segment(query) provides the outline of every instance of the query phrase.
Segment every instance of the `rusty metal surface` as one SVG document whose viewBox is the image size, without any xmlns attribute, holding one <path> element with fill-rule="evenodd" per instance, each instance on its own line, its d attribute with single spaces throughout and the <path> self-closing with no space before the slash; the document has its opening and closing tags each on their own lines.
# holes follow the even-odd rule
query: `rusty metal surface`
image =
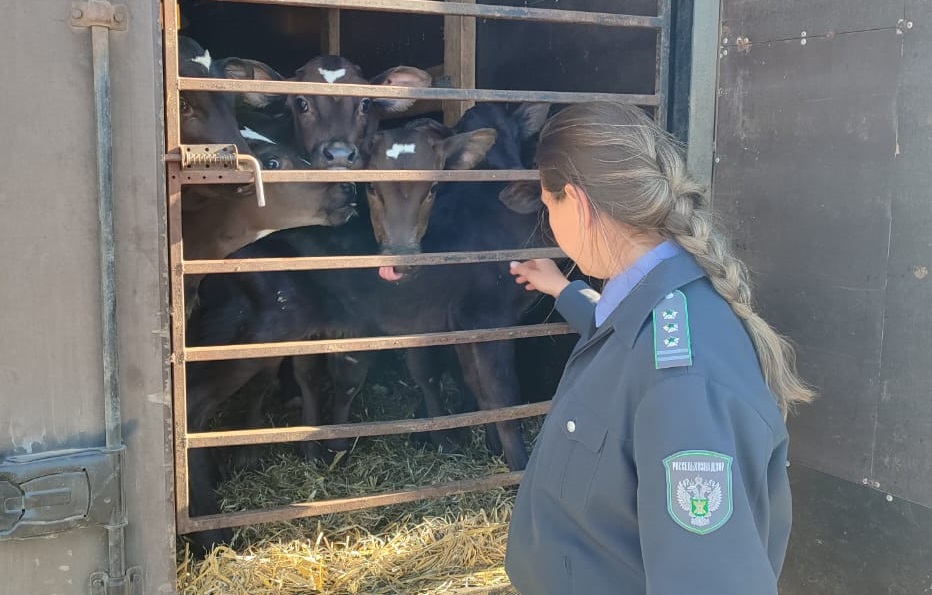
<svg viewBox="0 0 932 595">
<path fill-rule="evenodd" d="M 443 332 L 332 340 L 299 341 L 196 347 L 188 347 L 180 354 L 176 352 L 176 360 L 189 362 L 303 355 L 436 346 L 568 334 L 572 329 L 565 323 L 547 323 L 515 327 Z"/>
<path fill-rule="evenodd" d="M 463 100 L 485 102 L 529 102 L 574 103 L 594 101 L 610 101 L 654 107 L 660 103 L 657 95 L 633 94 L 558 92 L 554 91 L 518 91 L 487 89 L 422 88 L 375 85 L 278 81 L 266 81 L 227 79 L 215 79 L 184 77 L 179 79 L 181 90 L 273 93 L 278 94 L 308 94 L 332 96 L 386 97 L 437 100 Z"/>
<path fill-rule="evenodd" d="M 71 20 L 70 24 L 74 27 L 88 27 L 99 26 L 118 31 L 126 31 L 128 24 L 128 12 L 125 4 L 112 5 L 109 1 L 95 0 L 90 0 L 85 2 L 72 2 Z"/>
<path fill-rule="evenodd" d="M 810 38 L 849 32 L 895 27 L 898 20 L 903 17 L 904 5 L 903 0 L 860 0 L 856 1 L 822 0 L 771 0 L 764 2 L 757 0 L 727 0 L 722 3 L 722 36 L 726 45 L 734 45 L 738 38 L 748 38 L 751 43 L 791 39 Z"/>
<path fill-rule="evenodd" d="M 263 444 L 271 443 L 387 435 L 450 429 L 524 418 L 546 414 L 550 408 L 550 401 L 506 407 L 500 409 L 448 415 L 441 417 L 405 420 L 339 424 L 324 426 L 299 426 L 279 428 L 192 433 L 187 436 L 187 447 L 192 448 Z"/>
<path fill-rule="evenodd" d="M 796 40 L 751 45 L 747 52 L 730 52 L 720 59 L 714 198 L 716 209 L 726 217 L 739 254 L 754 272 L 756 299 L 764 316 L 799 345 L 799 364 L 804 377 L 816 386 L 822 397 L 790 419 L 792 460 L 856 481 L 869 476 L 877 433 L 876 416 L 881 399 L 881 342 L 884 336 L 884 298 L 890 230 L 891 191 L 896 145 L 897 76 L 902 41 L 895 30 L 877 30 L 810 40 L 805 46 Z"/>
<path fill-rule="evenodd" d="M 661 19 L 655 17 L 581 11 L 559 10 L 453 2 L 435 2 L 431 0 L 242 0 L 253 4 L 266 4 L 379 11 L 398 13 L 408 13 L 476 17 L 480 18 L 561 23 L 588 24 L 611 27 L 642 28 L 658 28 L 662 26 Z"/>
<path fill-rule="evenodd" d="M 305 182 L 364 182 L 387 181 L 441 181 L 445 182 L 508 181 L 537 181 L 540 173 L 536 170 L 262 170 L 262 183 Z M 239 184 L 252 182 L 255 177 L 250 171 L 204 170 L 183 170 L 180 175 L 183 184 L 207 184 L 226 183 Z M 173 161 L 174 155 L 166 155 L 166 161 Z"/>
<path fill-rule="evenodd" d="M 893 153 L 895 157 L 890 185 L 892 192 L 892 219 L 887 278 L 884 335 L 877 428 L 877 443 L 869 480 L 884 490 L 932 509 L 932 443 L 929 439 L 932 404 L 929 397 L 932 375 L 932 270 L 932 203 L 929 190 L 932 186 L 932 121 L 928 100 L 932 95 L 932 7 L 929 3 L 911 0 L 907 3 L 906 20 L 916 24 L 902 36 L 903 49 L 897 84 L 897 107 Z"/>
<path fill-rule="evenodd" d="M 179 531 L 183 533 L 188 532 L 271 522 L 285 521 L 340 512 L 344 512 L 427 499 L 439 498 L 464 492 L 485 490 L 516 485 L 520 482 L 523 472 L 500 473 L 481 478 L 447 482 L 426 487 L 367 496 L 301 503 L 296 503 L 285 506 L 257 510 L 196 517 L 179 522 Z"/>
</svg>

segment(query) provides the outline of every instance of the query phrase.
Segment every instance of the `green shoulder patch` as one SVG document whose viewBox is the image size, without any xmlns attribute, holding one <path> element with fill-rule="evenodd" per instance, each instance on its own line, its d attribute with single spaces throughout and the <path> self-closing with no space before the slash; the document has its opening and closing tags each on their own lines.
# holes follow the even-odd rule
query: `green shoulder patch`
<svg viewBox="0 0 932 595">
<path fill-rule="evenodd" d="M 653 325 L 655 368 L 659 369 L 692 365 L 692 356 L 686 295 L 678 290 L 666 295 L 664 299 L 653 309 Z"/>
<path fill-rule="evenodd" d="M 720 453 L 701 450 L 690 450 L 677 452 L 663 460 L 666 471 L 668 513 L 675 522 L 686 530 L 701 535 L 711 533 L 724 525 L 732 515 L 733 510 L 732 469 L 733 457 Z"/>
</svg>

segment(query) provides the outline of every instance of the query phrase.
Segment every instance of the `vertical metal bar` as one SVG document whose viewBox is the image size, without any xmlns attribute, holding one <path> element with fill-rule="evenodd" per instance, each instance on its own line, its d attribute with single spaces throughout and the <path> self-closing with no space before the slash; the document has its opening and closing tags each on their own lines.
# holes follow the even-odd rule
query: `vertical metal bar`
<svg viewBox="0 0 932 595">
<path fill-rule="evenodd" d="M 333 55 L 341 55 L 341 13 L 340 9 L 325 9 L 326 18 L 322 38 L 322 53 Z"/>
<path fill-rule="evenodd" d="M 669 109 L 668 103 L 670 80 L 669 66 L 670 58 L 670 44 L 672 21 L 671 0 L 658 0 L 658 16 L 664 20 L 657 34 L 656 69 L 655 92 L 658 96 L 658 105 L 656 109 L 656 119 L 662 127 L 667 128 L 667 117 Z"/>
<path fill-rule="evenodd" d="M 693 20 L 688 127 L 687 167 L 691 175 L 711 190 L 714 164 L 714 145 L 719 45 L 721 37 L 721 23 L 720 18 L 721 0 L 704 0 L 695 2 Z"/>
<path fill-rule="evenodd" d="M 168 162 L 167 167 L 169 254 L 171 301 L 171 327 L 174 433 L 176 522 L 179 530 L 184 531 L 190 518 L 189 503 L 187 442 L 186 368 L 183 358 L 185 323 L 185 304 L 183 266 L 181 182 L 180 162 Z M 178 0 L 163 0 L 164 13 L 164 54 L 166 122 L 166 149 L 170 152 L 177 151 L 181 142 L 180 133 L 178 50 Z"/>
<path fill-rule="evenodd" d="M 471 17 L 451 16 L 444 16 L 444 71 L 452 77 L 453 86 L 463 89 L 475 89 L 476 85 L 475 70 L 476 48 L 476 19 Z M 474 101 L 443 101 L 444 123 L 448 126 L 453 127 L 460 119 L 465 111 L 474 105 Z M 458 0 L 467 3 L 475 3 L 475 0 Z"/>
<path fill-rule="evenodd" d="M 101 26 L 91 26 L 91 34 L 95 104 L 99 232 L 99 245 L 101 274 L 102 362 L 105 404 L 105 437 L 107 449 L 122 449 L 122 426 L 119 384 L 119 365 L 116 308 L 115 251 L 114 242 L 112 175 L 112 145 L 110 99 L 109 44 L 109 28 Z M 116 579 L 125 576 L 124 528 L 126 523 L 125 516 L 107 528 L 108 544 L 109 577 Z"/>
</svg>

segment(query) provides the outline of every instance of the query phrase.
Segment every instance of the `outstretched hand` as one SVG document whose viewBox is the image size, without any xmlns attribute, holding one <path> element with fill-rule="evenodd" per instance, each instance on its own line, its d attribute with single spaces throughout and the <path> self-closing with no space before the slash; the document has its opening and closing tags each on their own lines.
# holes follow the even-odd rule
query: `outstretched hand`
<svg viewBox="0 0 932 595">
<path fill-rule="evenodd" d="M 557 298 L 569 282 L 552 259 L 533 259 L 522 262 L 514 261 L 510 263 L 510 273 L 515 276 L 516 283 L 525 285 L 525 289 L 529 291 L 536 290 Z"/>
</svg>

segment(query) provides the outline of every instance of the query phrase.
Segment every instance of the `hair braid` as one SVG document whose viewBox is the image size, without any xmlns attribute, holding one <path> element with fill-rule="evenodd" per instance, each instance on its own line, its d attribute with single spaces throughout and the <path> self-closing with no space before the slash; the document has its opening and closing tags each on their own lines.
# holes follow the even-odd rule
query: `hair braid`
<svg viewBox="0 0 932 595">
<path fill-rule="evenodd" d="M 599 102 L 570 106 L 551 118 L 543 128 L 537 156 L 543 188 L 558 193 L 568 182 L 584 188 L 591 202 L 599 212 L 640 230 L 658 231 L 673 240 L 695 257 L 710 279 L 715 289 L 728 303 L 743 323 L 753 343 L 766 381 L 785 414 L 797 404 L 811 401 L 815 393 L 798 377 L 793 347 L 754 311 L 748 272 L 744 264 L 733 254 L 726 238 L 717 228 L 702 187 L 687 174 L 685 162 L 676 141 L 638 108 L 628 105 Z"/>
<path fill-rule="evenodd" d="M 710 211 L 702 204 L 698 204 L 690 192 L 676 195 L 674 205 L 665 222 L 665 232 L 695 257 L 710 279 L 714 288 L 729 304 L 735 313 L 743 322 L 754 345 L 766 382 L 777 398 L 778 403 L 785 415 L 797 404 L 809 402 L 814 398 L 814 392 L 802 382 L 796 371 L 795 352 L 790 343 L 757 314 L 752 306 L 750 285 L 746 265 L 734 256 L 723 236 L 715 229 Z"/>
</svg>

